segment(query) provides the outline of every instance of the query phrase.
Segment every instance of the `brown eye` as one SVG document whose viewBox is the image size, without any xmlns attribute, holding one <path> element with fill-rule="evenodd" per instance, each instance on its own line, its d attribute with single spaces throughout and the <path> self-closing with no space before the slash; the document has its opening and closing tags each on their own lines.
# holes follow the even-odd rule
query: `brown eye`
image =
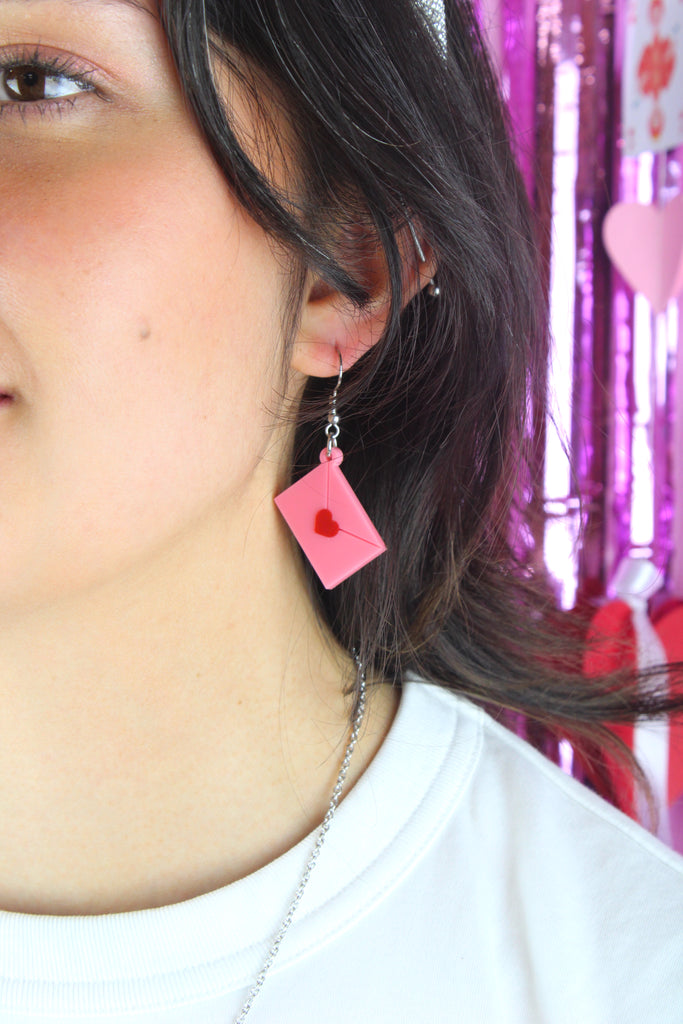
<svg viewBox="0 0 683 1024">
<path fill-rule="evenodd" d="M 26 102 L 38 101 L 46 98 L 45 86 L 48 75 L 39 69 L 29 66 L 7 67 L 2 76 L 5 89 L 10 97 Z"/>
<path fill-rule="evenodd" d="M 25 64 L 8 66 L 0 71 L 0 102 L 4 101 L 28 103 L 71 96 L 90 89 L 88 85 L 56 70 L 47 69 L 35 65 Z"/>
</svg>

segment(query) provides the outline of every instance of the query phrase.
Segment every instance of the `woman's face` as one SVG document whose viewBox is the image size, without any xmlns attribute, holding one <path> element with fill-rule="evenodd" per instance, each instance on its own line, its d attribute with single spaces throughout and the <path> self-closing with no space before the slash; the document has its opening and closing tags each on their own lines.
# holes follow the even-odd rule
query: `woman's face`
<svg viewBox="0 0 683 1024">
<path fill-rule="evenodd" d="M 275 394 L 279 385 L 281 329 L 284 285 L 282 266 L 262 232 L 240 211 L 185 108 L 152 6 L 120 0 L 0 0 L 0 394 L 0 603 L 42 599 L 114 574 L 218 509 L 247 519 L 272 495 L 277 460 L 263 459 L 273 440 Z"/>
</svg>

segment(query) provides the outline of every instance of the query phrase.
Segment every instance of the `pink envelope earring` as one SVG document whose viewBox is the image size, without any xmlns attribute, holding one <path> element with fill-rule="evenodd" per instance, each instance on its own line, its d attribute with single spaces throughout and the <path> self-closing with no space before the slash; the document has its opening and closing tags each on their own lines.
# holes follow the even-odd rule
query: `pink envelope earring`
<svg viewBox="0 0 683 1024">
<path fill-rule="evenodd" d="M 342 360 L 340 355 L 339 377 L 331 399 L 331 407 L 325 432 L 327 439 L 326 447 L 320 453 L 320 465 L 289 487 L 274 499 L 277 506 L 326 589 L 332 589 L 386 550 L 386 546 L 339 467 L 344 455 L 336 443 L 340 432 L 337 410 L 337 396 L 343 374 Z"/>
</svg>

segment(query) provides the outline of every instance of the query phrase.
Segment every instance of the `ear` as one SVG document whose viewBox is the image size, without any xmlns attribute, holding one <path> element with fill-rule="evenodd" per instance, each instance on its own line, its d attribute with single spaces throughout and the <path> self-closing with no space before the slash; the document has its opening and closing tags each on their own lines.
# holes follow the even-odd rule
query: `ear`
<svg viewBox="0 0 683 1024">
<path fill-rule="evenodd" d="M 379 340 L 385 330 L 390 308 L 389 277 L 383 252 L 376 241 L 369 246 L 366 233 L 364 242 L 359 239 L 353 262 L 361 269 L 363 281 L 370 291 L 370 302 L 360 311 L 349 299 L 312 274 L 306 286 L 299 329 L 293 345 L 291 363 L 293 369 L 307 376 L 330 377 L 338 375 L 340 355 L 345 372 Z M 422 240 L 420 244 L 426 259 L 421 262 L 409 229 L 405 226 L 396 237 L 402 258 L 402 301 L 403 307 L 421 290 L 429 284 L 436 270 L 436 263 L 431 248 Z"/>
</svg>

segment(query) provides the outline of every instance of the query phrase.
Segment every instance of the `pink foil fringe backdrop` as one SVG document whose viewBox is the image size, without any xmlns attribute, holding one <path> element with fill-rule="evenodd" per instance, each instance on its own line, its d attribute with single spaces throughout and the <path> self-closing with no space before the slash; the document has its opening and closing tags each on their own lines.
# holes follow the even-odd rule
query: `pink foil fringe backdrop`
<svg viewBox="0 0 683 1024">
<path fill-rule="evenodd" d="M 667 154 L 624 157 L 620 140 L 621 73 L 627 0 L 479 0 L 479 14 L 508 100 L 519 162 L 539 220 L 547 270 L 546 283 L 555 350 L 548 370 L 550 405 L 544 421 L 534 423 L 542 454 L 529 500 L 542 502 L 548 517 L 544 535 L 536 538 L 563 607 L 595 607 L 607 597 L 618 565 L 628 554 L 650 558 L 662 573 L 663 587 L 656 600 L 683 596 L 683 455 L 683 415 L 676 417 L 676 392 L 683 394 L 683 301 L 671 301 L 665 312 L 655 317 L 645 297 L 635 294 L 612 266 L 602 244 L 601 229 L 607 210 L 618 201 L 664 204 L 683 189 L 683 147 Z M 674 845 L 683 851 L 683 801 L 670 811 Z M 560 747 L 555 758 L 571 771 L 571 752 Z"/>
<path fill-rule="evenodd" d="M 557 581 L 559 598 L 566 607 L 605 596 L 619 561 L 631 552 L 652 558 L 665 577 L 665 593 L 683 595 L 683 513 L 675 505 L 675 452 L 677 355 L 681 330 L 680 306 L 672 301 L 666 313 L 654 318 L 645 299 L 634 294 L 611 265 L 601 242 L 601 226 L 608 208 L 617 201 L 665 202 L 681 190 L 681 151 L 660 156 L 622 157 L 619 135 L 622 40 L 626 3 L 582 0 L 480 0 L 480 14 L 508 99 L 520 164 L 541 222 L 542 236 L 553 240 L 548 246 L 548 290 L 556 352 L 549 373 L 553 403 L 545 430 L 547 436 L 544 499 L 552 520 L 544 540 L 546 562 Z M 558 471 L 564 444 L 570 457 Z M 580 502 L 582 515 L 581 543 L 577 545 Z"/>
</svg>

